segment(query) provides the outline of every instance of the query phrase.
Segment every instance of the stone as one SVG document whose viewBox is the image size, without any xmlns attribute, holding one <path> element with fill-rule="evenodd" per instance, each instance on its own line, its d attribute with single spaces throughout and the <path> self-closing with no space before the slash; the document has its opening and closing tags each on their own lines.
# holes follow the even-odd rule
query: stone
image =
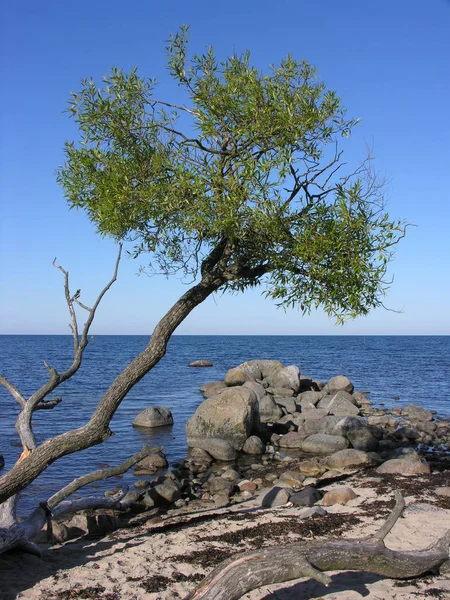
<svg viewBox="0 0 450 600">
<path fill-rule="evenodd" d="M 278 406 L 270 395 L 266 395 L 258 400 L 259 408 L 259 417 L 261 423 L 272 423 L 278 421 L 282 416 L 282 409 Z"/>
<path fill-rule="evenodd" d="M 300 372 L 299 368 L 291 364 L 290 366 L 279 369 L 276 370 L 267 377 L 266 380 L 270 387 L 275 388 L 285 388 L 293 390 L 296 394 L 299 390 L 300 386 Z"/>
<path fill-rule="evenodd" d="M 204 450 L 216 460 L 223 461 L 232 461 L 236 459 L 237 455 L 236 449 L 226 440 L 218 438 L 190 437 L 187 442 L 191 447 Z"/>
<path fill-rule="evenodd" d="M 319 506 L 312 506 L 314 507 L 304 509 L 297 515 L 301 519 L 306 519 L 312 517 L 316 515 L 321 516 L 326 516 L 328 513 L 323 507 Z"/>
<path fill-rule="evenodd" d="M 211 495 L 215 495 L 221 492 L 226 492 L 228 496 L 231 494 L 234 488 L 234 483 L 224 478 L 219 476 L 220 477 L 214 477 L 208 481 L 209 485 L 209 490 Z"/>
<path fill-rule="evenodd" d="M 294 505 L 299 506 L 305 506 L 310 507 L 322 499 L 322 495 L 320 491 L 313 487 L 308 486 L 302 490 L 291 495 L 290 500 Z"/>
<path fill-rule="evenodd" d="M 306 433 L 310 435 L 312 434 L 321 433 L 328 434 L 332 435 L 332 431 L 341 418 L 340 416 L 328 415 L 318 419 L 316 418 L 312 419 L 308 418 L 309 416 L 309 412 L 318 412 L 318 408 L 317 410 L 305 412 L 305 421 L 298 430 Z"/>
<path fill-rule="evenodd" d="M 343 391 L 347 392 L 351 394 L 354 390 L 354 387 L 350 380 L 345 376 L 339 375 L 330 379 L 326 385 L 326 389 L 328 393 L 338 392 L 339 391 Z"/>
<path fill-rule="evenodd" d="M 302 450 L 306 453 L 322 455 L 331 454 L 340 450 L 347 448 L 349 444 L 345 438 L 341 436 L 336 436 L 319 433 L 311 435 L 304 440 L 302 444 Z"/>
<path fill-rule="evenodd" d="M 283 487 L 300 488 L 301 484 L 305 477 L 300 474 L 290 471 L 286 471 L 279 476 L 278 481 L 278 485 L 282 485 Z"/>
<path fill-rule="evenodd" d="M 243 452 L 250 455 L 262 455 L 265 451 L 265 445 L 263 441 L 257 436 L 253 435 L 248 438 L 245 442 L 243 448 Z"/>
<path fill-rule="evenodd" d="M 211 361 L 207 360 L 197 360 L 190 363 L 189 362 L 189 367 L 193 367 L 195 368 L 202 367 L 200 368 L 207 367 L 212 367 L 213 365 L 213 363 Z"/>
<path fill-rule="evenodd" d="M 398 474 L 407 476 L 412 475 L 429 474 L 431 471 L 429 465 L 425 463 L 413 460 L 399 459 L 392 459 L 385 462 L 376 469 L 376 472 L 382 474 Z"/>
<path fill-rule="evenodd" d="M 320 463 L 316 460 L 313 459 L 309 460 L 308 459 L 300 462 L 299 466 L 299 470 L 302 475 L 309 477 L 313 477 L 321 474 L 325 472 L 325 467 Z"/>
<path fill-rule="evenodd" d="M 418 431 L 431 435 L 437 430 L 437 426 L 436 423 L 428 421 L 416 421 L 418 422 L 414 422 L 414 428 Z"/>
<path fill-rule="evenodd" d="M 150 454 L 150 455 L 144 458 L 136 464 L 134 471 L 134 475 L 140 475 L 153 474 L 159 470 L 164 469 L 168 467 L 168 463 L 165 454 L 161 452 Z"/>
<path fill-rule="evenodd" d="M 139 490 L 140 488 L 141 490 L 147 488 L 150 484 L 151 483 L 147 480 L 139 480 L 134 483 L 134 487 Z"/>
<path fill-rule="evenodd" d="M 450 486 L 444 486 L 435 489 L 435 494 L 442 497 L 450 497 Z"/>
<path fill-rule="evenodd" d="M 294 399 L 285 397 L 275 396 L 274 399 L 275 403 L 285 409 L 287 413 L 291 414 L 295 412 L 297 408 Z"/>
<path fill-rule="evenodd" d="M 424 421 L 430 421 L 434 418 L 432 412 L 421 407 L 413 404 L 406 406 L 403 410 L 403 414 L 411 420 Z"/>
<path fill-rule="evenodd" d="M 365 422 L 361 418 L 355 417 L 345 417 L 340 420 L 332 430 L 332 435 L 341 435 L 347 438 L 355 449 L 367 452 L 376 451 L 378 450 L 379 446 L 378 440 L 373 436 L 371 431 Z"/>
<path fill-rule="evenodd" d="M 220 475 L 222 478 L 232 482 L 234 482 L 238 481 L 241 477 L 240 473 L 237 470 L 232 467 L 227 467 Z"/>
<path fill-rule="evenodd" d="M 222 508 L 226 507 L 230 503 L 229 496 L 225 491 L 223 491 L 213 496 L 213 500 L 214 506 L 217 508 Z"/>
<path fill-rule="evenodd" d="M 199 388 L 205 398 L 207 398 L 215 395 L 222 389 L 226 389 L 227 387 L 224 381 L 214 381 L 205 384 Z"/>
<path fill-rule="evenodd" d="M 165 407 L 154 406 L 146 409 L 136 416 L 133 422 L 133 426 L 144 427 L 149 428 L 167 426 L 173 425 L 173 417 L 171 411 Z"/>
<path fill-rule="evenodd" d="M 253 369 L 256 367 L 260 376 L 255 379 L 264 379 L 268 377 L 272 373 L 275 371 L 283 368 L 283 364 L 277 360 L 263 359 L 257 359 L 244 362 L 240 366 L 247 370 L 251 372 L 256 373 Z"/>
<path fill-rule="evenodd" d="M 240 491 L 255 491 L 257 488 L 257 484 L 253 481 L 247 479 L 240 482 L 239 481 L 238 487 Z"/>
<path fill-rule="evenodd" d="M 251 380 L 251 378 L 246 371 L 241 367 L 234 367 L 236 368 L 229 369 L 226 374 L 224 380 L 226 385 L 230 387 L 233 386 L 242 386 L 246 382 Z"/>
<path fill-rule="evenodd" d="M 317 407 L 326 409 L 330 415 L 334 415 L 355 416 L 359 415 L 359 409 L 352 401 L 352 397 L 346 391 L 339 391 L 333 395 L 324 397 L 318 404 Z"/>
<path fill-rule="evenodd" d="M 370 415 L 367 420 L 369 425 L 376 425 L 387 426 L 393 428 L 397 428 L 397 420 L 392 417 L 388 415 Z"/>
<path fill-rule="evenodd" d="M 258 402 L 255 394 L 252 390 L 242 387 L 232 387 L 211 398 L 204 400 L 186 424 L 187 444 L 192 447 L 201 447 L 214 456 L 208 449 L 193 442 L 194 439 L 203 438 L 216 438 L 228 441 L 235 450 L 241 450 L 246 440 L 250 435 L 258 416 Z"/>
<path fill-rule="evenodd" d="M 288 398 L 292 398 L 294 396 L 294 392 L 292 389 L 282 388 L 274 388 L 268 387 L 266 390 L 267 393 L 269 393 L 273 396 Z"/>
<path fill-rule="evenodd" d="M 315 407 L 319 401 L 324 397 L 324 393 L 320 391 L 307 391 L 300 393 L 297 397 L 297 403 L 299 403 L 302 408 L 306 405 L 313 404 Z"/>
<path fill-rule="evenodd" d="M 258 400 L 259 401 L 262 397 L 266 395 L 267 393 L 266 389 L 259 383 L 255 381 L 246 381 L 243 385 L 243 387 L 247 388 L 253 391 L 255 394 Z"/>
<path fill-rule="evenodd" d="M 274 486 L 268 491 L 263 491 L 260 497 L 261 505 L 262 507 L 269 508 L 284 505 L 290 501 L 291 493 L 288 488 L 283 488 L 278 486 Z"/>
<path fill-rule="evenodd" d="M 306 435 L 302 433 L 296 432 L 290 432 L 282 436 L 281 436 L 277 443 L 279 447 L 288 448 L 302 448 L 302 445 L 307 436 L 307 433 Z"/>
<path fill-rule="evenodd" d="M 414 441 L 418 440 L 420 436 L 419 432 L 418 432 L 414 429 L 406 427 L 400 427 L 395 431 L 394 435 L 397 439 L 401 440 L 405 440 Z"/>
<path fill-rule="evenodd" d="M 351 488 L 347 487 L 338 487 L 340 488 L 335 488 L 325 493 L 322 502 L 322 506 L 331 506 L 336 504 L 345 505 L 351 500 L 357 498 L 356 494 Z"/>
<path fill-rule="evenodd" d="M 421 459 L 420 455 L 411 447 L 402 447 L 394 450 L 389 458 L 394 459 L 403 459 L 407 460 L 420 461 Z"/>
<path fill-rule="evenodd" d="M 366 468 L 375 464 L 375 461 L 365 452 L 354 449 L 344 449 L 333 454 L 327 458 L 325 463 L 328 468 L 341 470 Z"/>
<path fill-rule="evenodd" d="M 162 481 L 150 488 L 144 496 L 143 500 L 146 506 L 151 507 L 156 507 L 174 503 L 174 502 L 180 498 L 181 494 L 181 486 L 178 482 L 171 478 L 167 477 Z"/>
</svg>

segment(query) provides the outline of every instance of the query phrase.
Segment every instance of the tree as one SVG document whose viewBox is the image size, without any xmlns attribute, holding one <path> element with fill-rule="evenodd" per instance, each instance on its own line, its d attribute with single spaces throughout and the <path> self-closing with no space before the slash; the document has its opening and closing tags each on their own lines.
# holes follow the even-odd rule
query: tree
<svg viewBox="0 0 450 600">
<path fill-rule="evenodd" d="M 71 95 L 68 111 L 80 128 L 80 141 L 65 144 L 66 161 L 57 174 L 70 206 L 85 210 L 101 234 L 132 243 L 134 257 L 149 253 L 149 268 L 168 274 L 179 273 L 195 282 L 158 323 L 146 348 L 116 378 L 98 404 L 87 425 L 36 445 L 32 431 L 32 412 L 45 406 L 47 396 L 79 368 L 96 308 L 111 281 L 91 310 L 81 302 L 78 294 L 71 295 L 65 270 L 66 299 L 71 313 L 74 342 L 74 364 L 62 375 L 49 366 L 49 381 L 27 401 L 5 377 L 0 380 L 23 407 L 17 423 L 23 446 L 22 457 L 0 480 L 0 524 L 8 539 L 12 517 L 12 499 L 56 459 L 105 440 L 110 436 L 109 422 L 127 393 L 164 355 L 169 337 L 194 308 L 216 291 L 241 291 L 258 285 L 281 306 L 298 306 L 303 314 L 319 306 L 339 321 L 364 314 L 380 305 L 389 283 L 384 279 L 393 248 L 405 234 L 405 225 L 390 218 L 384 207 L 383 186 L 374 172 L 370 155 L 355 169 L 346 171 L 339 145 L 341 138 L 348 138 L 357 120 L 347 119 L 338 97 L 319 80 L 314 68 L 305 61 L 298 62 L 289 56 L 264 74 L 251 65 L 249 52 L 219 62 L 210 47 L 203 55 L 187 58 L 187 27 L 183 27 L 168 43 L 168 67 L 184 99 L 176 104 L 156 98 L 156 81 L 141 78 L 135 69 L 128 74 L 114 68 L 99 87 L 91 79 L 83 80 L 80 91 Z M 89 312 L 87 323 L 80 338 L 74 310 L 76 303 Z M 41 521 L 49 504 L 38 509 Z"/>
</svg>

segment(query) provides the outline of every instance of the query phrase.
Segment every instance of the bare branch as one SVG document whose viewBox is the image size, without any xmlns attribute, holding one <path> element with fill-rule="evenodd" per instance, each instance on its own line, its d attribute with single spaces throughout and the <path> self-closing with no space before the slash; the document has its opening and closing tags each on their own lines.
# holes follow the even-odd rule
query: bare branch
<svg viewBox="0 0 450 600">
<path fill-rule="evenodd" d="M 42 401 L 36 405 L 35 410 L 43 410 L 52 409 L 62 402 L 62 396 L 58 396 L 52 400 L 45 401 L 45 400 Z"/>
<path fill-rule="evenodd" d="M 129 458 L 121 464 L 117 466 L 98 470 L 80 477 L 76 479 L 49 498 L 47 504 L 52 511 L 58 505 L 69 496 L 79 489 L 95 481 L 102 480 L 119 475 L 127 471 L 138 462 L 147 456 L 161 451 L 162 447 L 154 447 L 144 446 L 139 452 Z"/>
<path fill-rule="evenodd" d="M 3 385 L 8 391 L 11 395 L 19 404 L 22 408 L 24 407 L 26 402 L 25 399 L 16 387 L 4 377 L 0 375 L 0 385 Z"/>
<path fill-rule="evenodd" d="M 401 515 L 405 507 L 405 502 L 403 496 L 397 489 L 394 493 L 396 503 L 393 510 L 381 528 L 372 536 L 375 540 L 379 540 L 384 542 L 384 539 L 394 526 L 398 519 Z"/>
</svg>

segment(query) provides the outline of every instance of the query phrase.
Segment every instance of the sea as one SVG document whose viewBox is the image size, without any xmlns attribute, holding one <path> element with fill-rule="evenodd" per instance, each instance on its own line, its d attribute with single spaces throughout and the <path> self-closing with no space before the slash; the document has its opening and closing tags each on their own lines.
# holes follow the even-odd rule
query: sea
<svg viewBox="0 0 450 600">
<path fill-rule="evenodd" d="M 227 370 L 247 360 L 267 358 L 280 360 L 285 365 L 298 365 L 302 374 L 325 381 L 338 374 L 349 376 L 357 390 L 369 392 L 368 396 L 376 406 L 404 406 L 413 403 L 435 411 L 442 418 L 450 418 L 450 336 L 174 336 L 170 340 L 166 354 L 157 366 L 129 392 L 112 420 L 111 428 L 115 435 L 102 444 L 63 458 L 52 464 L 20 495 L 19 514 L 25 515 L 40 502 L 77 477 L 102 467 L 117 465 L 139 450 L 145 444 L 162 446 L 171 465 L 186 455 L 185 423 L 203 400 L 199 387 L 209 381 L 223 379 Z M 63 400 L 54 410 L 37 411 L 33 420 L 35 433 L 39 442 L 87 422 L 94 408 L 115 377 L 148 343 L 148 336 L 99 335 L 90 338 L 81 367 L 75 376 L 55 391 L 54 396 L 62 394 Z M 0 339 L 0 373 L 7 378 L 27 397 L 46 381 L 48 374 L 43 361 L 60 371 L 68 367 L 72 360 L 73 344 L 72 336 L 42 335 L 2 335 Z M 19 406 L 4 388 L 0 386 L 0 453 L 4 456 L 5 466 L 0 475 L 13 465 L 22 450 L 14 426 Z M 171 409 L 174 419 L 174 426 L 146 430 L 134 428 L 131 422 L 139 412 L 150 406 L 164 406 Z M 118 486 L 129 485 L 131 490 L 136 479 L 131 471 L 120 478 L 114 478 L 77 492 L 78 496 L 103 492 Z M 213 361 L 213 368 L 190 368 L 189 363 L 200 358 Z"/>
</svg>

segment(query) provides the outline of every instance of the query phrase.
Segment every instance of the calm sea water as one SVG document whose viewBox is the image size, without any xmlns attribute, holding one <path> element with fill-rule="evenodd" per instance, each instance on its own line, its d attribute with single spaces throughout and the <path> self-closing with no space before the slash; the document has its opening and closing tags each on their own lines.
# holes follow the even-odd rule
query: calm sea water
<svg viewBox="0 0 450 600">
<path fill-rule="evenodd" d="M 74 478 L 108 464 L 118 464 L 140 449 L 142 444 L 163 445 L 170 463 L 182 458 L 186 450 L 184 425 L 203 399 L 198 388 L 205 382 L 223 378 L 227 369 L 252 358 L 271 358 L 299 366 L 303 374 L 324 380 L 338 374 L 348 375 L 358 390 L 371 390 L 370 397 L 375 404 L 404 406 L 412 402 L 437 411 L 440 416 L 450 417 L 450 336 L 172 336 L 165 358 L 127 395 L 110 425 L 115 435 L 104 444 L 61 459 L 49 467 L 22 496 L 21 512 L 35 505 L 34 500 L 44 499 Z M 102 394 L 121 369 L 144 348 L 148 340 L 147 336 L 96 336 L 88 345 L 82 367 L 74 378 L 59 388 L 54 395 L 63 395 L 63 402 L 52 411 L 38 411 L 33 420 L 39 441 L 85 423 Z M 60 371 L 70 365 L 73 339 L 69 336 L 0 336 L 0 372 L 16 385 L 25 396 L 31 395 L 46 379 L 47 372 L 43 364 L 44 360 Z M 14 463 L 21 450 L 14 427 L 19 405 L 0 387 L 0 452 L 4 455 L 6 469 Z M 167 406 L 173 411 L 174 427 L 146 431 L 133 429 L 131 422 L 139 412 L 152 405 Z M 101 490 L 126 482 L 131 485 L 135 480 L 131 472 L 120 480 L 112 479 L 100 486 Z M 195 359 L 208 359 L 214 362 L 213 368 L 189 369 L 188 364 Z"/>
</svg>

